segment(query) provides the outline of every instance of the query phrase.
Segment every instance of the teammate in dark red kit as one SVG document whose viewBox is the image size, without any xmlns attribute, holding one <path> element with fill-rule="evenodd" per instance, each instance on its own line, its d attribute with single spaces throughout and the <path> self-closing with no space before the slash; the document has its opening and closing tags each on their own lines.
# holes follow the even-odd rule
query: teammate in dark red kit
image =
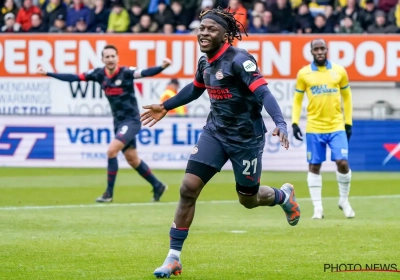
<svg viewBox="0 0 400 280">
<path fill-rule="evenodd" d="M 153 76 L 160 73 L 172 63 L 168 58 L 164 59 L 162 66 L 153 67 L 143 70 L 132 67 L 123 67 L 118 65 L 118 52 L 115 46 L 111 45 L 106 45 L 102 52 L 102 60 L 106 67 L 96 68 L 79 75 L 73 74 L 65 74 L 49 73 L 45 71 L 40 66 L 37 72 L 38 74 L 55 78 L 59 80 L 68 82 L 83 81 L 94 81 L 99 83 L 104 91 L 109 102 L 114 120 L 114 126 L 115 138 L 110 144 L 107 152 L 108 160 L 107 187 L 103 195 L 96 199 L 97 202 L 112 202 L 113 198 L 113 192 L 118 169 L 117 155 L 122 150 L 128 163 L 145 179 L 153 186 L 153 201 L 159 201 L 167 186 L 158 180 L 153 174 L 145 162 L 140 159 L 137 153 L 136 146 L 136 136 L 139 132 L 141 128 L 140 116 L 134 89 L 134 79 Z"/>
<path fill-rule="evenodd" d="M 200 58 L 196 75 L 194 81 L 185 87 L 175 96 L 167 100 L 163 104 L 144 106 L 147 110 L 140 116 L 143 124 L 152 126 L 164 117 L 169 110 L 186 104 L 198 98 L 207 90 L 211 103 L 211 111 L 199 140 L 189 159 L 184 178 L 180 188 L 180 200 L 170 232 L 170 251 L 162 266 L 154 270 L 154 275 L 158 278 L 170 277 L 181 273 L 182 267 L 180 256 L 183 244 L 194 217 L 196 201 L 205 184 L 221 169 L 228 159 L 232 162 L 236 183 L 236 189 L 240 203 L 248 209 L 260 206 L 272 206 L 279 205 L 284 209 L 288 223 L 294 227 L 300 220 L 300 207 L 296 201 L 293 185 L 286 183 L 279 189 L 259 185 L 262 169 L 262 155 L 265 143 L 265 135 L 267 131 L 263 121 L 261 113 L 263 106 L 271 117 L 276 125 L 273 135 L 279 136 L 281 144 L 288 150 L 287 126 L 279 106 L 268 88 L 265 80 L 259 72 L 255 59 L 246 51 L 232 46 L 234 39 L 241 40 L 240 27 L 230 10 L 214 9 L 200 14 L 201 23 L 198 33 L 198 41 L 201 51 L 206 54 Z"/>
</svg>

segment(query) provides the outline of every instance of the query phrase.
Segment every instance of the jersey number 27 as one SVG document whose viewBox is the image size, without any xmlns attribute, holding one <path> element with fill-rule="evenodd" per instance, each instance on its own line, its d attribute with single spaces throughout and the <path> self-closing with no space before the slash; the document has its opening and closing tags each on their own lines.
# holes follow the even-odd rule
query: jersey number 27
<svg viewBox="0 0 400 280">
<path fill-rule="evenodd" d="M 250 161 L 248 160 L 243 160 L 243 164 L 245 167 L 244 171 L 243 172 L 244 175 L 249 175 L 252 173 L 248 170 L 251 168 L 252 165 L 253 169 L 253 174 L 255 174 L 257 170 L 257 163 L 258 159 L 256 158 L 255 158 L 254 159 Z"/>
</svg>

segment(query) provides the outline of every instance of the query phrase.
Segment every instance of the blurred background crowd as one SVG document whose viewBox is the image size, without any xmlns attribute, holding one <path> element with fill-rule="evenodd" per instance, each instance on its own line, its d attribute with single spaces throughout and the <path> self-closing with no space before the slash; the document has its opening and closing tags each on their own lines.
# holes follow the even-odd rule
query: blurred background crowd
<svg viewBox="0 0 400 280">
<path fill-rule="evenodd" d="M 366 33 L 377 34 L 400 33 L 400 0 L 266 0 L 262 1 L 248 0 L 0 0 L 1 9 L 0 24 L 2 33 L 24 32 L 39 33 L 47 32 L 56 33 L 70 32 L 79 33 L 155 33 L 174 34 L 196 33 L 200 24 L 199 17 L 200 11 L 211 9 L 218 6 L 223 8 L 230 7 L 231 11 L 237 11 L 236 19 L 241 22 L 248 32 L 261 34 L 274 33 L 326 33 L 344 33 L 359 34 Z"/>
</svg>

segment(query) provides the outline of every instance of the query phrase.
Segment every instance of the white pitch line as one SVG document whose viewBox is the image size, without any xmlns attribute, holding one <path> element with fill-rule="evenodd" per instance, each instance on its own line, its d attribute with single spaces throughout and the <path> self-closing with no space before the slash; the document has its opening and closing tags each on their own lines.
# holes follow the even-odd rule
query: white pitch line
<svg viewBox="0 0 400 280">
<path fill-rule="evenodd" d="M 122 207 L 145 206 L 156 206 L 171 205 L 175 205 L 179 202 L 151 202 L 145 203 L 115 203 L 107 204 L 109 203 L 101 204 L 88 204 L 66 205 L 60 205 L 38 206 L 12 206 L 0 207 L 0 211 L 25 210 L 63 209 L 91 208 L 114 207 Z M 350 200 L 359 199 L 391 199 L 400 198 L 400 195 L 384 195 L 380 196 L 354 196 L 350 197 Z M 227 204 L 240 203 L 236 200 L 218 200 L 214 201 L 198 201 L 197 204 Z M 324 197 L 323 200 L 337 200 L 339 197 Z M 297 201 L 310 201 L 310 198 L 298 198 Z"/>
</svg>

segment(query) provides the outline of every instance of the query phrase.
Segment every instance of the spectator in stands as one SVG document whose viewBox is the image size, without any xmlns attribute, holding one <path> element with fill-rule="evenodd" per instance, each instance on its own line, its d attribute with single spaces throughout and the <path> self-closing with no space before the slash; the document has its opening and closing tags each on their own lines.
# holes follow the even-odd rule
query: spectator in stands
<svg viewBox="0 0 400 280">
<path fill-rule="evenodd" d="M 259 16 L 262 21 L 263 14 L 265 10 L 265 6 L 264 2 L 258 1 L 256 1 L 253 8 L 248 15 L 248 25 L 247 29 L 249 29 L 249 30 L 253 28 L 253 18 Z M 263 26 L 263 23 L 262 24 Z"/>
<path fill-rule="evenodd" d="M 332 6 L 327 6 L 329 5 L 325 6 L 324 13 L 326 21 L 325 33 L 337 33 L 335 32 L 339 30 L 339 13 L 335 11 L 334 10 Z"/>
<path fill-rule="evenodd" d="M 31 17 L 31 26 L 29 30 L 27 31 L 30 33 L 43 33 L 47 32 L 47 30 L 44 25 L 42 21 L 42 19 L 41 14 L 33 14 Z"/>
<path fill-rule="evenodd" d="M 23 31 L 27 31 L 31 28 L 32 24 L 32 15 L 35 14 L 41 14 L 41 10 L 37 7 L 33 5 L 32 0 L 24 0 L 23 5 L 18 12 L 16 22 L 20 24 Z"/>
<path fill-rule="evenodd" d="M 57 18 L 55 20 L 53 24 L 54 25 L 50 27 L 49 32 L 52 33 L 62 33 L 66 32 L 66 23 L 65 18 L 66 18 L 63 14 L 59 14 Z"/>
<path fill-rule="evenodd" d="M 307 4 L 306 1 L 300 0 L 290 0 L 290 1 L 291 6 L 293 10 L 297 15 L 298 8 L 301 6 L 299 5 L 306 4 Z"/>
<path fill-rule="evenodd" d="M 326 24 L 327 21 L 325 15 L 321 14 L 318 14 L 314 19 L 314 23 L 312 29 L 312 33 L 318 34 L 325 33 L 330 33 L 327 31 Z"/>
<path fill-rule="evenodd" d="M 311 33 L 312 29 L 313 17 L 312 17 L 307 4 L 303 3 L 298 8 L 298 13 L 295 18 L 294 23 L 294 32 L 299 33 L 297 34 L 306 33 Z"/>
<path fill-rule="evenodd" d="M 356 0 L 347 0 L 347 6 L 344 7 L 340 14 L 339 19 L 340 20 L 344 19 L 346 17 L 351 17 L 353 21 L 357 21 L 358 19 L 359 9 Z"/>
<path fill-rule="evenodd" d="M 88 31 L 88 27 L 86 23 L 85 18 L 81 17 L 83 18 L 81 18 L 77 21 L 75 27 L 75 31 L 73 32 L 80 33 L 86 33 Z"/>
<path fill-rule="evenodd" d="M 205 11 L 214 9 L 213 8 L 213 4 L 214 6 L 213 0 L 202 0 L 200 8 L 201 8 L 201 11 Z M 199 12 L 200 14 L 200 11 L 198 11 Z"/>
<path fill-rule="evenodd" d="M 192 19 L 186 12 L 183 8 L 181 3 L 175 1 L 171 3 L 171 9 L 173 13 L 174 19 L 174 24 L 177 30 L 178 28 L 181 32 L 185 30 L 186 30 Z"/>
<path fill-rule="evenodd" d="M 332 8 L 335 4 L 335 0 L 307 0 L 304 2 L 308 3 L 310 12 L 313 17 L 315 17 L 320 14 L 324 14 L 325 12 L 325 8 L 328 6 L 332 6 Z"/>
<path fill-rule="evenodd" d="M 199 20 L 199 16 L 202 11 L 205 11 L 213 9 L 214 5 L 213 0 L 201 0 L 201 4 L 198 8 L 195 13 L 195 17 L 194 17 L 193 21 L 195 21 Z"/>
<path fill-rule="evenodd" d="M 389 19 L 389 23 L 395 25 L 399 31 L 400 29 L 400 0 L 398 0 L 398 2 L 396 6 L 392 8 L 388 15 Z"/>
<path fill-rule="evenodd" d="M 280 26 L 276 23 L 274 23 L 273 17 L 271 12 L 269 11 L 265 11 L 263 14 L 263 26 L 266 27 L 267 31 L 266 33 L 280 33 L 281 31 Z"/>
<path fill-rule="evenodd" d="M 51 27 L 55 25 L 56 18 L 57 19 L 61 19 L 65 21 L 67 17 L 67 9 L 65 5 L 60 1 L 62 0 L 50 0 L 46 5 L 44 9 L 43 16 L 43 20 L 44 24 L 46 27 L 46 29 Z"/>
<path fill-rule="evenodd" d="M 398 0 L 379 0 L 378 9 L 384 11 L 386 13 L 390 12 L 390 10 L 394 7 L 395 7 L 398 2 Z"/>
<path fill-rule="evenodd" d="M 237 21 L 241 23 L 244 27 L 245 28 L 247 28 L 247 11 L 243 6 L 241 0 L 230 0 L 229 2 L 229 6 L 232 12 L 235 12 L 238 13 L 234 16 Z M 242 26 L 240 30 L 243 32 L 243 28 Z"/>
<path fill-rule="evenodd" d="M 165 24 L 173 22 L 174 18 L 174 15 L 172 11 L 169 6 L 166 5 L 166 0 L 159 0 L 158 6 L 158 10 L 154 15 L 153 13 L 153 18 L 154 22 L 156 22 L 159 27 L 159 29 L 162 29 Z"/>
<path fill-rule="evenodd" d="M 127 32 L 130 25 L 130 19 L 129 15 L 127 11 L 119 1 L 118 1 L 113 4 L 112 10 L 110 14 L 108 23 L 107 32 L 112 33 L 120 33 Z"/>
<path fill-rule="evenodd" d="M 386 15 L 384 11 L 378 10 L 375 15 L 375 23 L 368 27 L 367 32 L 371 34 L 379 34 L 396 33 L 397 29 L 397 27 L 386 22 Z"/>
<path fill-rule="evenodd" d="M 150 4 L 150 2 L 156 2 L 159 0 L 123 0 L 124 2 L 123 1 L 124 6 L 127 10 L 131 10 L 132 7 L 135 6 L 139 7 L 142 14 L 142 11 L 148 8 L 150 9 L 150 6 L 154 4 Z M 155 4 L 155 7 L 157 7 L 157 4 Z"/>
<path fill-rule="evenodd" d="M 157 23 L 153 22 L 149 14 L 143 14 L 141 18 L 139 23 L 133 27 L 133 33 L 156 33 L 158 29 L 158 27 Z"/>
<path fill-rule="evenodd" d="M 17 33 L 22 32 L 21 25 L 15 21 L 15 16 L 14 14 L 10 12 L 11 13 L 6 14 L 4 18 L 5 25 L 3 27 L 2 25 L 1 31 L 4 33 Z"/>
<path fill-rule="evenodd" d="M 110 14 L 109 10 L 105 8 L 105 5 L 104 0 L 95 0 L 95 7 L 92 11 L 94 18 L 93 23 L 91 29 L 92 32 L 102 33 L 106 31 L 107 30 L 108 20 Z"/>
<path fill-rule="evenodd" d="M 250 25 L 249 26 L 248 33 L 259 34 L 263 34 L 267 33 L 267 29 L 263 24 L 263 19 L 259 16 L 254 16 L 253 18 L 252 16 L 252 21 Z"/>
<path fill-rule="evenodd" d="M 353 21 L 353 18 L 349 16 L 346 16 L 341 22 L 340 27 L 338 33 L 355 34 L 360 34 L 364 32 L 358 21 Z"/>
<path fill-rule="evenodd" d="M 261 18 L 265 10 L 265 3 L 261 1 L 260 1 L 255 2 L 255 3 L 249 18 L 251 21 L 251 18 L 257 16 L 261 16 Z"/>
<path fill-rule="evenodd" d="M 130 23 L 129 29 L 132 30 L 133 27 L 140 22 L 140 19 L 143 14 L 143 10 L 140 5 L 134 4 L 129 11 Z"/>
<path fill-rule="evenodd" d="M 173 2 L 178 2 L 181 4 L 182 8 L 182 9 L 187 17 L 185 25 L 188 27 L 188 26 L 190 23 L 195 17 L 196 16 L 195 13 L 199 5 L 201 0 L 170 0 L 172 6 Z"/>
<path fill-rule="evenodd" d="M 169 23 L 165 23 L 162 27 L 161 33 L 167 34 L 171 34 L 175 33 L 175 32 L 173 24 Z"/>
<path fill-rule="evenodd" d="M 169 6 L 171 1 L 169 0 L 147 0 L 148 3 L 149 1 L 148 5 L 144 6 L 142 6 L 142 10 L 145 10 L 143 9 L 148 8 L 148 14 L 151 15 L 158 12 L 159 8 L 159 4 L 162 2 L 166 2 L 164 3 Z"/>
<path fill-rule="evenodd" d="M 4 0 L 4 4 L 1 9 L 0 20 L 0 26 L 2 26 L 5 24 L 5 20 L 4 19 L 6 14 L 11 13 L 16 17 L 18 12 L 18 7 L 13 0 Z"/>
<path fill-rule="evenodd" d="M 373 0 L 366 0 L 365 5 L 365 9 L 361 9 L 359 15 L 358 20 L 363 30 L 367 30 L 367 29 L 370 25 L 374 24 L 375 20 L 375 14 L 377 10 Z"/>
<path fill-rule="evenodd" d="M 279 26 L 281 30 L 282 33 L 285 33 L 292 32 L 293 29 L 294 19 L 292 12 L 292 9 L 290 3 L 286 0 L 277 0 L 277 2 L 271 5 L 271 11 L 273 15 L 273 22 Z"/>
<path fill-rule="evenodd" d="M 193 21 L 189 26 L 190 32 L 192 34 L 197 34 L 200 26 L 200 21 L 198 20 Z"/>
<path fill-rule="evenodd" d="M 73 6 L 70 7 L 67 14 L 67 30 L 70 32 L 75 32 L 77 28 L 77 23 L 83 20 L 86 26 L 88 26 L 92 24 L 93 19 L 93 15 L 91 10 L 83 4 L 82 0 L 73 0 Z M 79 23 L 81 27 L 81 25 L 83 23 Z"/>
</svg>

